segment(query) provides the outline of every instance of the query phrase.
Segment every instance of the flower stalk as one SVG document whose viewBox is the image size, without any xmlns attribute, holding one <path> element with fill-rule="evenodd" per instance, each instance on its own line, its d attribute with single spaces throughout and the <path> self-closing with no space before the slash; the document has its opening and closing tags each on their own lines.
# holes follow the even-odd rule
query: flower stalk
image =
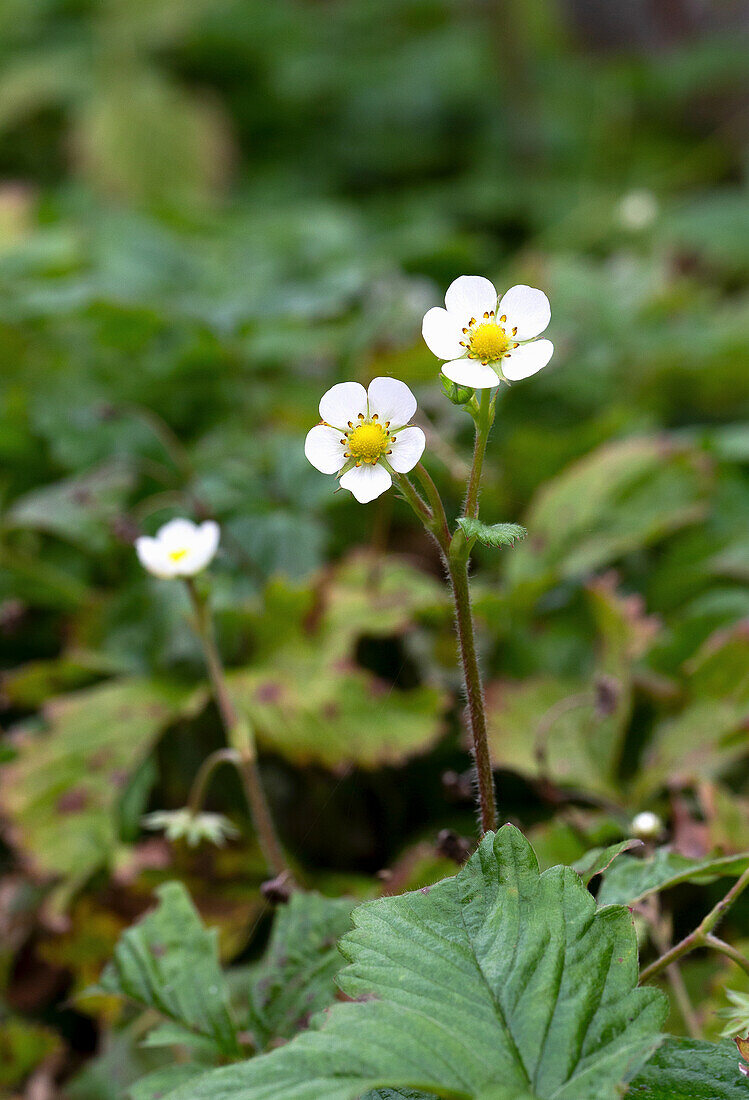
<svg viewBox="0 0 749 1100">
<path fill-rule="evenodd" d="M 650 980 L 684 956 L 701 947 L 709 947 L 726 955 L 739 965 L 745 972 L 749 973 L 749 960 L 711 933 L 725 914 L 749 885 L 749 868 L 737 880 L 725 896 L 719 901 L 694 930 L 677 944 L 643 970 L 640 977 L 641 984 Z"/>
<path fill-rule="evenodd" d="M 482 389 L 481 396 L 476 417 L 476 428 L 473 459 L 464 506 L 464 517 L 475 518 L 478 514 L 478 502 L 484 458 L 489 434 L 493 422 L 495 405 L 489 389 Z"/>
<path fill-rule="evenodd" d="M 291 873 L 277 835 L 270 808 L 263 786 L 258 766 L 254 735 L 247 720 L 238 715 L 227 686 L 223 667 L 216 642 L 213 622 L 208 602 L 200 593 L 192 578 L 188 577 L 185 581 L 193 609 L 196 631 L 199 638 L 214 697 L 230 748 L 221 758 L 235 763 L 241 779 L 260 846 L 269 870 L 275 876 L 284 874 L 291 878 Z M 213 768 L 220 762 L 213 754 L 201 768 L 203 782 L 207 781 Z M 198 793 L 194 791 L 190 801 L 202 794 L 199 786 Z"/>
<path fill-rule="evenodd" d="M 489 750 L 483 689 L 476 650 L 474 626 L 471 606 L 468 567 L 469 556 L 468 545 L 462 532 L 458 531 L 452 541 L 448 562 L 448 570 L 451 583 L 472 744 L 472 753 L 475 761 L 482 833 L 497 829 L 497 812 L 493 773 Z"/>
</svg>

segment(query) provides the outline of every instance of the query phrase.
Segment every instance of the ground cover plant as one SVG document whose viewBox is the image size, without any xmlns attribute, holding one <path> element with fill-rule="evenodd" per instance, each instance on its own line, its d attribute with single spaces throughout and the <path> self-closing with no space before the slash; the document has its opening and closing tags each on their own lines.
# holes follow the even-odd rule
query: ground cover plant
<svg viewBox="0 0 749 1100">
<path fill-rule="evenodd" d="M 618 14 L 578 2 L 466 5 L 440 0 L 306 2 L 34 0 L 0 10 L 0 1096 L 68 1100 L 503 1100 L 615 1098 L 734 1100 L 749 1090 L 749 740 L 749 385 L 745 21 L 739 9 L 656 5 Z"/>
</svg>

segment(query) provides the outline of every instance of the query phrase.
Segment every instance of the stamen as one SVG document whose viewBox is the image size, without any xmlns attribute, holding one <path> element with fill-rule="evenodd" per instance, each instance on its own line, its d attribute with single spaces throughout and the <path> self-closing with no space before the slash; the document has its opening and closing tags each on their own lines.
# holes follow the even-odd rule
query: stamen
<svg viewBox="0 0 749 1100">
<path fill-rule="evenodd" d="M 503 324 L 506 323 L 507 319 L 507 315 L 503 314 L 500 318 L 500 322 Z"/>
</svg>

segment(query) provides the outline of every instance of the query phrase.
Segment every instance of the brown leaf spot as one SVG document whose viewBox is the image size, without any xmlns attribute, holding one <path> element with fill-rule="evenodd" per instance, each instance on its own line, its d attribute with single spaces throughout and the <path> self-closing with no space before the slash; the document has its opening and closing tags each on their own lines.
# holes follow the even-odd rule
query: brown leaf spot
<svg viewBox="0 0 749 1100">
<path fill-rule="evenodd" d="M 67 814 L 80 812 L 85 809 L 89 802 L 89 794 L 85 789 L 79 788 L 72 788 L 60 796 L 56 803 L 56 809 L 59 814 Z"/>
</svg>

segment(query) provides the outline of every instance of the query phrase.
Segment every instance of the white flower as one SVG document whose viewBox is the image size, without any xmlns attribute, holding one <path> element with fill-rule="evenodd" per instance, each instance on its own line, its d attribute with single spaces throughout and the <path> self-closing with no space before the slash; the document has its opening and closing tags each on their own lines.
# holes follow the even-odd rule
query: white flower
<svg viewBox="0 0 749 1100">
<path fill-rule="evenodd" d="M 187 808 L 173 811 L 156 811 L 145 816 L 141 823 L 147 828 L 154 831 L 164 831 L 167 838 L 171 841 L 184 839 L 189 847 L 197 847 L 203 840 L 221 847 L 227 838 L 239 836 L 238 830 L 223 815 L 203 812 L 195 814 Z"/>
<path fill-rule="evenodd" d="M 220 532 L 219 527 L 214 521 L 206 521 L 198 525 L 189 520 L 178 518 L 170 521 L 161 527 L 155 537 L 144 536 L 137 539 L 135 545 L 138 558 L 146 570 L 159 578 L 192 577 L 206 567 L 213 558 L 218 547 Z"/>
<path fill-rule="evenodd" d="M 644 811 L 637 814 L 630 823 L 630 832 L 636 837 L 642 840 L 656 840 L 662 833 L 664 828 L 663 823 L 658 815 L 649 811 Z"/>
<path fill-rule="evenodd" d="M 646 189 L 636 189 L 626 194 L 621 200 L 618 207 L 618 216 L 620 224 L 626 229 L 635 232 L 646 229 L 652 225 L 656 219 L 659 209 L 658 202 L 654 194 Z"/>
<path fill-rule="evenodd" d="M 347 382 L 334 385 L 321 399 L 319 408 L 322 423 L 311 429 L 305 440 L 305 455 L 314 467 L 323 473 L 340 475 L 340 487 L 350 490 L 359 503 L 370 502 L 387 490 L 392 484 L 391 471 L 406 473 L 417 464 L 425 448 L 425 436 L 420 428 L 407 425 L 417 409 L 416 400 L 406 384 L 398 380 L 379 376 L 371 382 L 367 390 L 358 382 Z"/>
<path fill-rule="evenodd" d="M 541 291 L 522 284 L 511 287 L 500 300 L 492 283 L 482 276 L 461 276 L 450 285 L 445 296 L 446 308 L 434 307 L 424 315 L 422 330 L 424 340 L 431 351 L 444 362 L 441 373 L 459 385 L 480 389 L 497 386 L 501 380 L 514 381 L 534 375 L 548 363 L 554 351 L 552 341 L 536 339 L 549 325 L 551 310 L 547 296 Z"/>
</svg>

